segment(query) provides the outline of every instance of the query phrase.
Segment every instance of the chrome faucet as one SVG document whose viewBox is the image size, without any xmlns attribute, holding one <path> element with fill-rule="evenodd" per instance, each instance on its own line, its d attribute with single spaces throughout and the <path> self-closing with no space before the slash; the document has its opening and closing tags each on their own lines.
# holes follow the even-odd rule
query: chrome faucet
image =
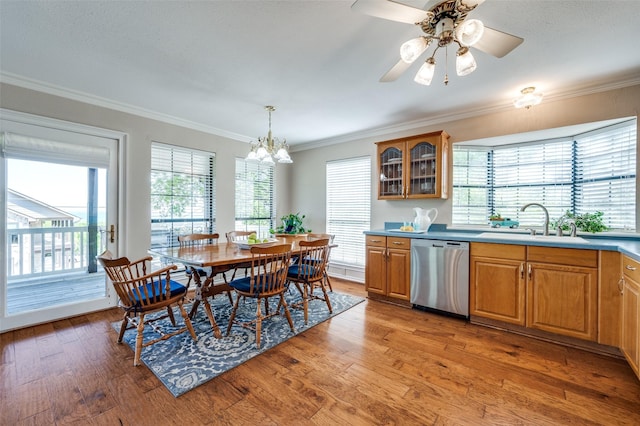
<svg viewBox="0 0 640 426">
<path fill-rule="evenodd" d="M 559 236 L 563 236 L 563 229 L 564 224 L 568 224 L 570 228 L 570 236 L 572 237 L 576 237 L 577 232 L 577 228 L 574 220 L 572 219 L 567 219 L 566 220 L 564 216 L 559 219 L 556 230 L 556 235 Z"/>
<path fill-rule="evenodd" d="M 529 203 L 525 205 L 519 210 L 524 212 L 528 207 L 532 206 L 536 206 L 540 207 L 543 211 L 545 215 L 543 234 L 544 236 L 548 236 L 549 234 L 549 216 L 548 211 L 542 204 L 536 203 Z"/>
</svg>

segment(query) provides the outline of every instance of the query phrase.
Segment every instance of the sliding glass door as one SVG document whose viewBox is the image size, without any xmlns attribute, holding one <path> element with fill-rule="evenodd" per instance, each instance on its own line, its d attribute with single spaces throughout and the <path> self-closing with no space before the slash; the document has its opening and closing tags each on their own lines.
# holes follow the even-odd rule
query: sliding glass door
<svg viewBox="0 0 640 426">
<path fill-rule="evenodd" d="M 118 147 L 124 136 L 108 131 L 37 117 L 2 111 L 2 139 L 3 219 L 2 294 L 2 323 L 0 331 L 53 320 L 105 308 L 114 305 L 116 300 L 95 257 L 107 248 L 117 255 Z"/>
</svg>

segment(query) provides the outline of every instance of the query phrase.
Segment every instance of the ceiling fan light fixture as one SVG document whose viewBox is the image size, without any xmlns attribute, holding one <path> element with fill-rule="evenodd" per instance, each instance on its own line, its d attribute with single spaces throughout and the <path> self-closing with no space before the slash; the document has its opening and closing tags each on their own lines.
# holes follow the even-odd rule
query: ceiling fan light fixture
<svg viewBox="0 0 640 426">
<path fill-rule="evenodd" d="M 425 63 L 421 67 L 416 75 L 414 79 L 415 82 L 424 85 L 430 85 L 434 75 L 435 69 L 435 61 L 432 56 L 425 61 Z"/>
<path fill-rule="evenodd" d="M 458 76 L 465 76 L 471 73 L 476 70 L 477 66 L 476 62 L 468 47 L 463 46 L 457 51 L 456 58 L 456 71 Z"/>
<path fill-rule="evenodd" d="M 407 41 L 401 45 L 400 51 L 400 55 L 402 60 L 407 63 L 412 63 L 426 50 L 429 45 L 429 43 L 426 38 L 421 36 Z"/>
<path fill-rule="evenodd" d="M 472 46 L 479 41 L 482 37 L 484 33 L 484 25 L 481 20 L 473 19 L 469 19 L 471 20 L 466 20 L 456 28 L 455 32 L 456 38 L 462 46 Z"/>
<path fill-rule="evenodd" d="M 514 100 L 514 106 L 517 108 L 522 108 L 529 109 L 531 106 L 538 105 L 541 101 L 543 97 L 543 94 L 539 92 L 536 92 L 535 87 L 531 86 L 525 88 L 521 90 L 521 94 L 518 98 Z"/>
</svg>

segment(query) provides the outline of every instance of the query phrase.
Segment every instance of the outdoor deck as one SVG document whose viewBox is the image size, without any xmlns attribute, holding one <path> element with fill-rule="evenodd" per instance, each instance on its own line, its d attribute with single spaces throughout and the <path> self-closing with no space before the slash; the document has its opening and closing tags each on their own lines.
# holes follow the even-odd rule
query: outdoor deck
<svg viewBox="0 0 640 426">
<path fill-rule="evenodd" d="M 10 281 L 7 290 L 7 314 L 13 314 L 58 305 L 101 297 L 105 296 L 105 278 L 104 271 L 91 274 L 77 273 L 54 275 L 44 277 Z"/>
</svg>

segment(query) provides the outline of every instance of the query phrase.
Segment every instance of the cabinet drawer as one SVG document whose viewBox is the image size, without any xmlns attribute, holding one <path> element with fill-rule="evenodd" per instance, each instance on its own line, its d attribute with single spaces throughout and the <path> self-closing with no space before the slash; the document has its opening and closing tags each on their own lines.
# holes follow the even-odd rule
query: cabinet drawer
<svg viewBox="0 0 640 426">
<path fill-rule="evenodd" d="M 366 244 L 367 246 L 378 247 L 385 247 L 386 245 L 386 237 L 382 236 L 368 235 L 366 237 Z"/>
<path fill-rule="evenodd" d="M 531 261 L 548 263 L 566 265 L 589 267 L 597 268 L 598 264 L 598 250 L 571 249 L 535 246 L 528 246 L 527 260 Z"/>
<path fill-rule="evenodd" d="M 627 256 L 623 256 L 623 271 L 624 275 L 628 277 L 637 282 L 640 282 L 640 262 L 637 261 Z"/>
<path fill-rule="evenodd" d="M 501 259 L 521 260 L 525 260 L 526 246 L 494 243 L 477 243 L 473 242 L 470 249 L 471 256 L 496 258 Z"/>
<path fill-rule="evenodd" d="M 411 246 L 411 240 L 410 238 L 400 237 L 387 237 L 387 247 L 389 248 L 404 249 L 409 250 Z"/>
</svg>

